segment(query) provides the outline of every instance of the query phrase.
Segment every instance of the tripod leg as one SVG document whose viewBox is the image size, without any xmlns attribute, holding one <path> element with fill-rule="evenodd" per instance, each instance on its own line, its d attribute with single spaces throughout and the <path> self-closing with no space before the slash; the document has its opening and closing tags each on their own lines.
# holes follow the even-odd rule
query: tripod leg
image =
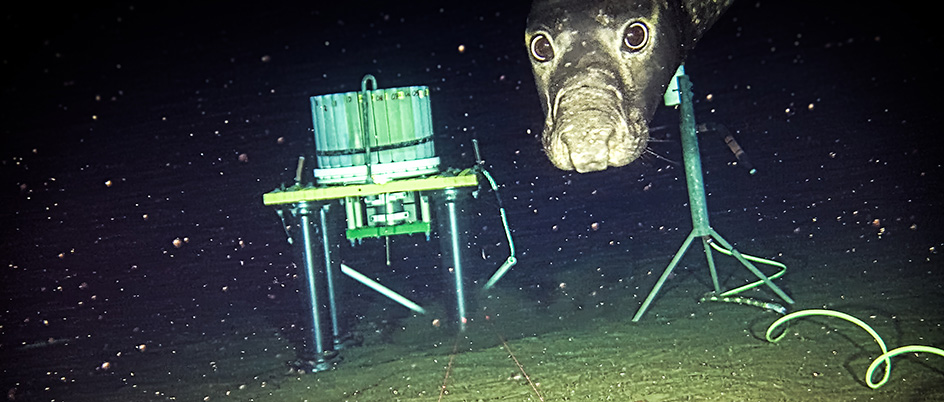
<svg viewBox="0 0 944 402">
<path fill-rule="evenodd" d="M 638 322 L 646 311 L 658 292 L 664 284 L 673 270 L 689 247 L 696 236 L 694 232 L 692 232 L 683 243 L 671 262 L 657 282 L 655 286 L 634 316 L 632 320 L 634 322 Z"/>
<path fill-rule="evenodd" d="M 713 258 L 711 247 L 708 242 L 709 237 L 702 236 L 702 241 L 708 264 L 712 281 L 714 288 L 715 293 L 721 294 L 719 293 L 721 292 L 717 273 Z"/>
</svg>

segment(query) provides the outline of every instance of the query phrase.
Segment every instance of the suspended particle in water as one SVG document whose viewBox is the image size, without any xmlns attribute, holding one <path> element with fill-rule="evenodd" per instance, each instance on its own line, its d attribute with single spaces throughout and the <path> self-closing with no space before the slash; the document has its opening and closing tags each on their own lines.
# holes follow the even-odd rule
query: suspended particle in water
<svg viewBox="0 0 944 402">
<path fill-rule="evenodd" d="M 464 44 L 460 44 L 458 47 L 458 51 L 460 54 L 464 53 L 465 49 L 465 48 Z"/>
<path fill-rule="evenodd" d="M 249 159 L 248 160 L 248 156 L 246 153 L 242 153 L 238 156 L 238 160 L 243 163 L 247 163 Z"/>
</svg>

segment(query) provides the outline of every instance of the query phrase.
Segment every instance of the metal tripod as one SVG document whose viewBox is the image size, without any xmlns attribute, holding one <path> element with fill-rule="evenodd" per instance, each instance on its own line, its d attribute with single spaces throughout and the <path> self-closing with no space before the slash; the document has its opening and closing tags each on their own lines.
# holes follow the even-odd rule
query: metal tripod
<svg viewBox="0 0 944 402">
<path fill-rule="evenodd" d="M 738 251 L 710 226 L 707 211 L 699 149 L 696 134 L 696 128 L 690 79 L 684 74 L 684 70 L 681 66 L 673 79 L 677 79 L 679 100 L 680 108 L 680 133 L 683 150 L 683 157 L 693 225 L 693 229 L 657 282 L 655 286 L 632 319 L 633 323 L 639 321 L 684 254 L 697 236 L 701 238 L 708 264 L 715 292 L 720 294 L 721 291 L 711 249 L 712 242 L 717 242 L 725 249 L 724 253 L 732 256 L 781 298 L 791 305 L 795 302 L 743 255 Z M 667 105 L 672 106 L 669 102 L 670 95 L 666 95 Z M 743 287 L 727 293 L 742 291 Z"/>
</svg>

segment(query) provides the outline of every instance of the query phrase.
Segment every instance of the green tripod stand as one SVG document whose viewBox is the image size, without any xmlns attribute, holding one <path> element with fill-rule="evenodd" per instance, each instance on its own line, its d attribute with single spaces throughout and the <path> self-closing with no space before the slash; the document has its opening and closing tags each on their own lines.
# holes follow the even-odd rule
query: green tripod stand
<svg viewBox="0 0 944 402">
<path fill-rule="evenodd" d="M 693 225 L 693 229 L 657 282 L 655 286 L 634 316 L 632 322 L 638 322 L 696 237 L 701 238 L 710 271 L 715 293 L 721 296 L 726 297 L 762 284 L 767 286 L 782 299 L 791 305 L 795 301 L 770 280 L 781 276 L 785 271 L 780 272 L 772 277 L 764 275 L 751 261 L 774 265 L 785 266 L 776 262 L 743 255 L 718 234 L 709 224 L 698 143 L 696 136 L 696 127 L 691 89 L 692 85 L 681 66 L 672 81 L 677 81 L 679 99 L 674 99 L 671 84 L 666 96 L 666 106 L 680 105 L 680 133 L 683 150 L 683 157 Z M 712 247 L 724 254 L 731 255 L 760 280 L 753 283 L 722 293 L 720 287 L 712 253 Z"/>
</svg>

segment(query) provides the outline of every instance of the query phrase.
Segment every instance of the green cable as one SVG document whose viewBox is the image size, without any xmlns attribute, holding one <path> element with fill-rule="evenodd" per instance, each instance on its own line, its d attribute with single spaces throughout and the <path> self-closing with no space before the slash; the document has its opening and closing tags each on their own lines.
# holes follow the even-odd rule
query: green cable
<svg viewBox="0 0 944 402">
<path fill-rule="evenodd" d="M 741 255 L 747 260 L 758 263 L 779 267 L 781 270 L 768 278 L 774 280 L 779 278 L 784 275 L 787 269 L 785 265 L 779 262 L 749 255 L 741 253 Z M 751 289 L 764 284 L 764 280 L 759 280 L 731 290 L 725 291 L 719 295 L 723 297 L 729 296 Z M 722 248 L 712 241 L 708 243 L 717 251 L 730 257 L 733 253 L 729 250 Z"/>
<path fill-rule="evenodd" d="M 893 350 L 884 353 L 872 362 L 866 374 L 866 379 L 868 384 L 871 388 L 876 389 L 885 383 L 874 384 L 871 380 L 874 371 L 882 361 L 887 360 L 891 357 L 896 356 L 900 354 L 914 352 L 922 352 L 935 354 L 944 357 L 944 350 L 938 348 L 920 345 L 910 345 L 897 348 Z"/>
<path fill-rule="evenodd" d="M 477 170 L 484 175 L 495 193 L 499 208 L 500 216 L 509 246 L 511 258 L 515 257 L 515 249 L 505 210 L 502 204 L 501 199 L 498 195 L 498 188 L 497 184 L 488 171 L 480 167 Z"/>
<path fill-rule="evenodd" d="M 509 248 L 509 255 L 506 260 L 501 266 L 489 279 L 484 287 L 487 290 L 492 288 L 497 282 L 501 278 L 517 263 L 514 243 L 508 222 L 507 215 L 498 192 L 498 188 L 497 184 L 488 171 L 483 168 L 479 165 L 472 168 L 482 174 L 486 178 L 495 194 L 499 209 L 500 216 L 508 244 Z"/>
<path fill-rule="evenodd" d="M 889 351 L 881 338 L 872 328 L 862 321 L 854 317 L 844 313 L 836 311 L 819 309 L 811 309 L 794 312 L 786 315 L 773 322 L 766 332 L 765 336 L 768 341 L 772 343 L 776 343 L 784 337 L 787 332 L 781 332 L 781 334 L 775 337 L 771 336 L 775 329 L 781 325 L 795 318 L 818 315 L 839 318 L 855 324 L 870 334 L 879 345 L 883 353 L 872 362 L 866 374 L 866 382 L 869 387 L 873 389 L 877 389 L 886 383 L 889 379 L 891 368 L 891 363 L 890 358 L 899 354 L 911 352 L 922 352 L 933 353 L 944 357 L 944 350 L 927 346 L 914 345 L 902 347 Z M 874 372 L 880 363 L 885 363 L 885 372 L 881 381 L 877 383 L 873 382 L 872 379 Z"/>
<path fill-rule="evenodd" d="M 717 302 L 733 303 L 737 304 L 753 306 L 778 313 L 782 315 L 787 313 L 786 307 L 776 303 L 757 300 L 741 296 L 719 296 L 712 291 L 705 294 L 699 301 L 704 302 L 710 301 Z"/>
<path fill-rule="evenodd" d="M 741 296 L 732 297 L 737 294 L 764 284 L 764 280 L 758 280 L 737 288 L 717 294 L 714 291 L 706 293 L 700 300 L 701 302 L 710 301 L 732 303 L 755 306 L 782 314 L 786 314 L 786 307 L 770 302 L 764 302 Z M 771 260 L 740 253 L 740 256 L 749 261 L 774 266 L 781 268 L 780 271 L 769 277 L 769 280 L 774 280 L 779 278 L 785 274 L 787 269 L 785 265 L 779 262 Z M 712 248 L 721 253 L 730 256 L 734 255 L 732 251 L 721 247 L 713 241 L 708 240 L 708 243 Z"/>
</svg>

